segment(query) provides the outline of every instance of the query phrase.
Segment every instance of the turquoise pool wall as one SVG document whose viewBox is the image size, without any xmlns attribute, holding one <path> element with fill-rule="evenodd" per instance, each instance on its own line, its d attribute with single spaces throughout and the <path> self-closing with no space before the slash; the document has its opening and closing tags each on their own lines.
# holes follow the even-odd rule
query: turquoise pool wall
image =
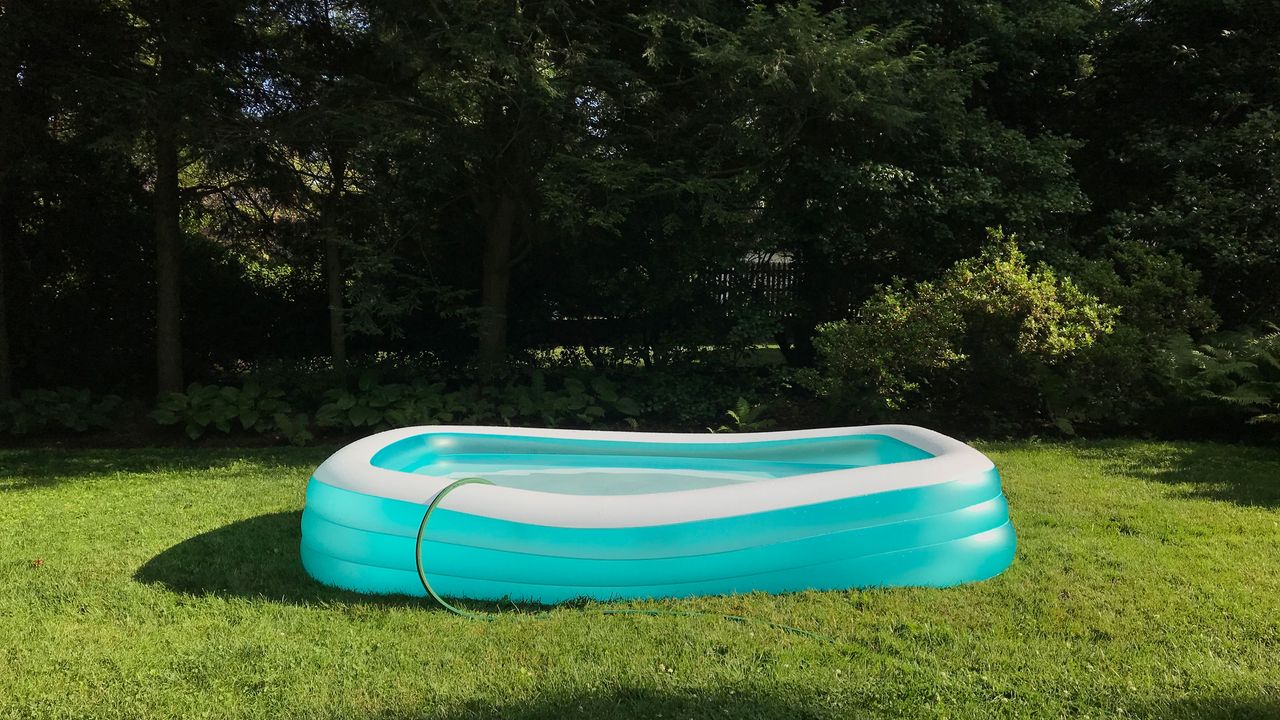
<svg viewBox="0 0 1280 720">
<path fill-rule="evenodd" d="M 931 485 L 733 517 L 635 528 L 577 529 L 518 523 L 440 509 L 433 515 L 422 554 L 432 585 L 444 595 L 491 600 L 510 599 L 552 603 L 583 597 L 605 599 L 668 597 L 759 591 L 779 592 L 885 586 L 946 586 L 985 579 L 1003 571 L 1013 560 L 1016 542 L 997 470 L 992 470 Z M 414 542 L 425 506 L 342 489 L 311 479 L 302 520 L 302 561 L 309 574 L 326 584 L 367 593 L 425 595 L 414 567 Z M 493 488 L 470 486 L 459 492 L 483 493 Z"/>
</svg>

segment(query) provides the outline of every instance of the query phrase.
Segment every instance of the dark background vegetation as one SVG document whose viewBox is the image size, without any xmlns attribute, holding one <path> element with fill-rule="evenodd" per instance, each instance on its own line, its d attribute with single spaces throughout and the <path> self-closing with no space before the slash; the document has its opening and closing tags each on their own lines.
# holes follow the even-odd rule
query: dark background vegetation
<svg viewBox="0 0 1280 720">
<path fill-rule="evenodd" d="M 0 4 L 0 430 L 19 435 L 123 428 L 151 437 L 160 425 L 293 439 L 409 423 L 467 422 L 728 430 L 887 420 L 922 422 L 965 434 L 1118 433 L 1273 438 L 1280 399 L 1280 110 L 1280 4 L 1231 0 L 793 3 L 435 2 L 420 0 L 17 0 Z M 767 292 L 759 269 L 769 261 L 787 289 Z"/>
</svg>

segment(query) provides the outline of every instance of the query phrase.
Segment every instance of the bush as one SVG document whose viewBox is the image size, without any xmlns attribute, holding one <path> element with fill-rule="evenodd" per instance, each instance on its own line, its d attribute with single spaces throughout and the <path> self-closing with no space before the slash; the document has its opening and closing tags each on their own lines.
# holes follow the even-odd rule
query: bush
<svg viewBox="0 0 1280 720">
<path fill-rule="evenodd" d="M 1169 372 L 1168 379 L 1175 397 L 1191 406 L 1191 415 L 1209 416 L 1217 421 L 1216 425 L 1238 426 L 1238 423 L 1280 425 L 1280 330 L 1273 327 L 1269 333 L 1259 335 L 1251 331 L 1220 333 L 1199 344 L 1194 343 L 1185 335 L 1174 339 L 1166 346 L 1164 355 Z"/>
<path fill-rule="evenodd" d="M 752 404 L 744 398 L 739 398 L 732 408 L 726 411 L 725 415 L 730 421 L 715 428 L 707 427 L 708 431 L 713 433 L 760 432 L 772 428 L 777 422 L 773 419 L 765 417 L 769 411 L 769 406 L 762 404 Z"/>
<path fill-rule="evenodd" d="M 766 403 L 777 405 L 779 398 L 790 390 L 792 373 L 789 369 L 766 364 L 748 366 L 732 363 L 705 360 L 699 363 L 641 370 L 619 377 L 618 381 L 637 402 L 649 427 L 685 430 L 718 425 L 724 421 L 727 409 L 736 408 L 743 398 L 751 405 Z"/>
<path fill-rule="evenodd" d="M 1053 416 L 1067 430 L 1083 427 L 1104 432 L 1160 429 L 1171 392 L 1165 349 L 1178 338 L 1199 337 L 1215 329 L 1219 320 L 1208 301 L 1199 293 L 1200 275 L 1175 254 L 1162 252 L 1126 239 L 1112 240 L 1101 249 L 1102 259 L 1091 260 L 1076 256 L 1061 257 L 1058 262 L 1085 291 L 1118 308 L 1114 331 L 1102 337 L 1055 372 L 1042 377 L 1042 386 Z"/>
<path fill-rule="evenodd" d="M 638 427 L 641 419 L 650 427 L 698 428 L 723 424 L 728 407 L 746 418 L 724 426 L 730 430 L 758 429 L 772 422 L 759 419 L 758 403 L 775 400 L 786 386 L 784 373 L 769 365 L 746 367 L 709 361 L 686 366 L 647 369 L 623 364 L 606 373 L 577 365 L 518 368 L 478 385 L 461 373 L 448 375 L 436 366 L 405 365 L 393 357 L 389 362 L 367 365 L 354 380 L 331 373 L 329 388 L 319 392 L 316 385 L 289 381 L 289 372 L 274 368 L 265 373 L 254 372 L 238 384 L 192 384 L 187 392 L 168 395 L 149 416 L 161 425 L 181 425 L 193 440 L 213 431 L 278 434 L 300 444 L 311 438 L 312 428 L 342 433 L 365 433 L 393 427 L 434 424 L 509 425 L 597 428 Z M 294 410 L 315 408 L 313 428 L 308 414 Z M 400 380 L 419 371 L 430 377 Z"/>
<path fill-rule="evenodd" d="M 916 288 L 924 293 L 918 296 L 900 285 L 882 290 L 863 304 L 856 320 L 844 320 L 818 326 L 815 342 L 820 364 L 816 372 L 802 374 L 803 381 L 820 395 L 859 411 L 874 414 L 883 409 L 900 410 L 910 402 L 930 376 L 965 359 L 956 346 L 956 336 L 962 326 L 962 318 L 948 304 L 937 304 L 932 285 L 924 283 Z"/>
<path fill-rule="evenodd" d="M 158 402 L 150 417 L 161 425 L 183 425 L 187 435 L 193 439 L 198 439 L 212 429 L 228 434 L 238 427 L 242 431 L 264 434 L 276 432 L 296 444 L 303 444 L 312 437 L 308 429 L 309 422 L 306 413 L 294 413 L 282 390 L 264 388 L 255 378 L 248 378 L 240 387 L 192 384 L 185 393 L 171 393 Z"/>
<path fill-rule="evenodd" d="M 904 409 L 960 419 L 968 426 L 1000 431 L 1014 425 L 1054 421 L 1040 387 L 1042 378 L 1060 364 L 1088 348 L 1113 329 L 1115 309 L 1080 289 L 1070 278 L 1058 276 L 1048 265 L 1031 266 L 1012 237 L 992 230 L 989 243 L 980 256 L 957 263 L 937 281 L 882 288 L 861 306 L 854 318 L 820 326 L 815 344 L 819 353 L 819 367 L 803 376 L 804 382 L 822 396 L 865 419 Z"/>
<path fill-rule="evenodd" d="M 275 371 L 268 385 L 256 372 L 238 385 L 192 384 L 185 393 L 173 393 L 159 402 L 149 417 L 162 425 L 181 425 L 193 440 L 213 431 L 278 434 L 298 444 L 312 438 L 309 415 L 294 408 L 315 408 L 314 426 L 338 432 L 368 432 L 394 427 L 433 424 L 566 426 L 590 428 L 637 427 L 642 416 L 651 424 L 669 422 L 679 427 L 697 427 L 720 422 L 726 407 L 738 408 L 742 397 L 758 399 L 762 394 L 757 386 L 777 373 L 771 368 L 732 368 L 708 365 L 689 368 L 649 370 L 622 365 L 607 375 L 586 367 L 522 368 L 484 384 L 470 384 L 462 374 L 449 377 L 432 367 L 434 378 L 392 382 L 379 379 L 382 372 L 399 378 L 419 368 L 390 365 L 364 368 L 351 387 L 332 387 L 318 394 L 313 385 L 292 384 L 292 392 L 276 385 L 288 376 Z M 329 379 L 334 383 L 346 383 L 336 375 Z M 749 429 L 740 423 L 734 429 Z"/>
<path fill-rule="evenodd" d="M 0 403 L 0 431 L 15 435 L 21 435 L 52 430 L 79 432 L 110 427 L 115 420 L 122 402 L 120 397 L 113 395 L 96 396 L 88 390 L 60 387 L 54 390 L 38 389 L 24 391 L 15 399 Z"/>
<path fill-rule="evenodd" d="M 590 427 L 612 421 L 630 421 L 641 412 L 635 400 L 620 395 L 614 383 L 601 375 L 581 378 L 570 376 L 561 377 L 558 387 L 549 387 L 545 375 L 534 369 L 527 378 L 517 377 L 503 385 L 473 386 L 448 392 L 443 382 L 379 383 L 371 373 L 361 376 L 356 390 L 336 389 L 329 391 L 317 414 L 317 423 L 322 426 L 342 429 L 381 428 L 422 424 L 502 424 L 529 423 L 556 426 L 568 424 Z"/>
</svg>

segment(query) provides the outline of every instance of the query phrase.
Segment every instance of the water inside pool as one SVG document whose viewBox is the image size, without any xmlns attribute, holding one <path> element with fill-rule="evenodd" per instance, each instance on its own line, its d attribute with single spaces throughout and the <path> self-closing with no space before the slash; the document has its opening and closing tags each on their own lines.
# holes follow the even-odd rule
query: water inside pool
<svg viewBox="0 0 1280 720">
<path fill-rule="evenodd" d="M 460 433 L 426 433 L 396 441 L 374 454 L 371 464 L 386 469 L 455 479 L 478 476 L 502 486 L 568 494 L 597 495 L 624 495 L 687 490 L 780 478 L 826 471 L 919 460 L 933 455 L 889 436 L 869 434 L 816 438 L 719 443 L 685 442 L 614 441 L 583 438 L 552 438 Z"/>
</svg>

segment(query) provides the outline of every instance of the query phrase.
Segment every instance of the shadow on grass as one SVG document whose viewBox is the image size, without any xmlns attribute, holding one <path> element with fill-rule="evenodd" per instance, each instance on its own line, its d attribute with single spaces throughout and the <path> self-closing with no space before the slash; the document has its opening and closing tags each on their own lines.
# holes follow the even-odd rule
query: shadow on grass
<svg viewBox="0 0 1280 720">
<path fill-rule="evenodd" d="M 394 607 L 417 607 L 447 613 L 430 599 L 400 595 L 370 595 L 341 590 L 320 584 L 304 571 L 299 554 L 301 511 L 291 511 L 263 515 L 235 522 L 188 539 L 156 555 L 135 572 L 135 581 L 188 595 L 267 600 L 296 605 L 317 605 L 339 603 Z M 455 605 L 477 612 L 500 613 L 535 613 L 550 608 L 531 603 L 489 602 L 471 600 L 454 601 Z M 570 601 L 555 607 L 576 607 L 584 604 Z"/>
<path fill-rule="evenodd" d="M 533 699 L 514 700 L 503 705 L 474 703 L 452 712 L 393 712 L 378 716 L 380 720 L 425 720 L 430 717 L 451 720 L 514 720 L 622 718 L 685 718 L 786 719 L 809 720 L 819 718 L 882 716 L 874 707 L 824 707 L 822 688 L 808 688 L 801 691 L 802 697 L 784 697 L 749 689 L 734 691 L 727 689 L 702 691 L 623 687 L 591 693 L 546 695 Z M 1174 720 L 1272 720 L 1280 716 L 1280 706 L 1276 699 L 1259 696 L 1251 699 L 1211 698 L 1175 700 L 1146 707 L 1129 707 L 1126 716 Z"/>
<path fill-rule="evenodd" d="M 1212 697 L 1181 699 L 1155 704 L 1149 707 L 1130 709 L 1135 715 L 1156 718 L 1181 718 L 1203 720 L 1274 720 L 1280 717 L 1280 696 L 1274 693 L 1269 697 L 1260 696 L 1246 699 L 1242 698 Z"/>
<path fill-rule="evenodd" d="M 291 511 L 263 515 L 232 523 L 188 539 L 158 554 L 136 571 L 134 580 L 188 595 L 262 599 L 294 604 L 356 603 L 389 606 L 431 606 L 426 600 L 404 596 L 369 596 L 328 587 L 317 582 L 304 572 L 299 555 L 301 511 Z"/>
<path fill-rule="evenodd" d="M 65 483 L 98 478 L 121 473 L 169 474 L 212 471 L 245 472 L 246 467 L 315 466 L 331 452 L 331 448 L 257 448 L 180 449 L 160 448 L 134 449 L 70 450 L 54 448 L 0 450 L 0 491 L 12 491 L 56 486 Z"/>
<path fill-rule="evenodd" d="M 1107 472 L 1177 486 L 1186 496 L 1230 502 L 1247 506 L 1280 507 L 1280 449 L 1255 446 L 1212 443 L 1156 443 L 1118 440 L 1077 445 L 1072 449 L 1082 458 L 1101 463 Z"/>
<path fill-rule="evenodd" d="M 754 690 L 662 690 L 651 688 L 622 687 L 601 690 L 597 692 L 572 694 L 545 694 L 536 698 L 516 700 L 503 704 L 474 703 L 452 712 L 393 712 L 378 716 L 379 720 L 415 720 L 431 718 L 450 720 L 512 720 L 628 718 L 642 719 L 707 718 L 812 720 L 829 717 L 858 717 L 857 709 L 845 708 L 840 712 L 808 706 L 799 699 L 784 698 Z"/>
</svg>

